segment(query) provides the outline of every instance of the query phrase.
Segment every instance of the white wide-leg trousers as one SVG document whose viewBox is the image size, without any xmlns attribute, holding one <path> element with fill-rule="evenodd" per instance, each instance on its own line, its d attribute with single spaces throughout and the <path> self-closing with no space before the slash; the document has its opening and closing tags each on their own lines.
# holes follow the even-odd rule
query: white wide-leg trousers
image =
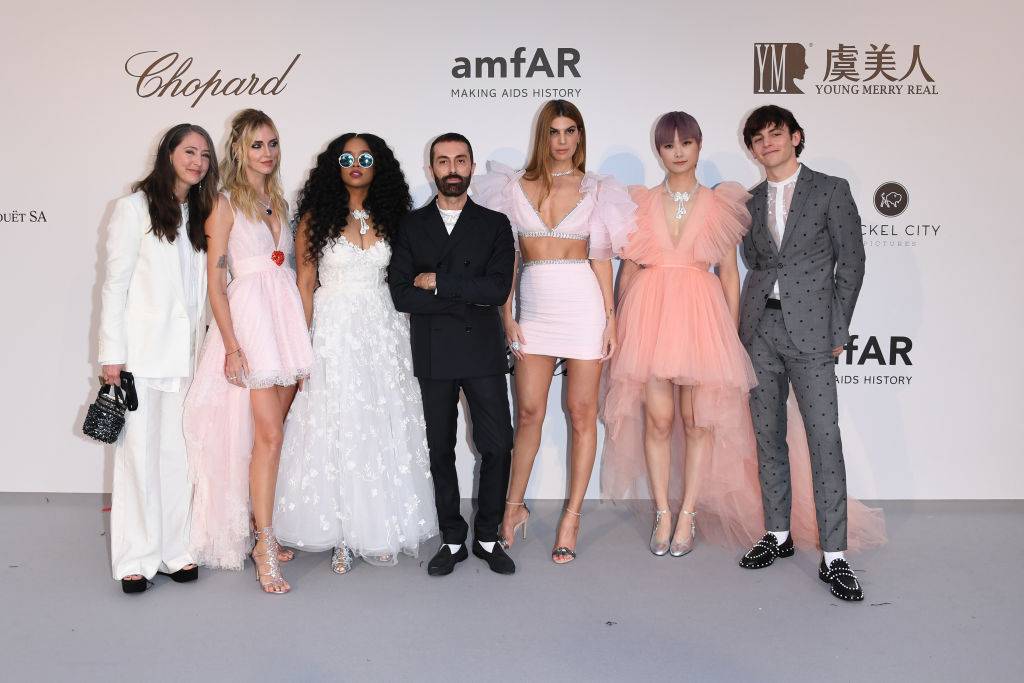
<svg viewBox="0 0 1024 683">
<path fill-rule="evenodd" d="M 155 390 L 146 378 L 135 378 L 140 405 L 137 410 L 126 414 L 126 425 L 116 448 L 113 478 L 111 520 L 111 549 L 113 576 L 116 581 L 135 573 L 150 579 L 159 571 L 173 573 L 194 561 L 188 551 L 188 523 L 191 498 L 191 487 L 187 478 L 186 450 L 182 424 L 182 410 L 188 382 L 183 380 L 181 391 L 173 392 Z"/>
</svg>

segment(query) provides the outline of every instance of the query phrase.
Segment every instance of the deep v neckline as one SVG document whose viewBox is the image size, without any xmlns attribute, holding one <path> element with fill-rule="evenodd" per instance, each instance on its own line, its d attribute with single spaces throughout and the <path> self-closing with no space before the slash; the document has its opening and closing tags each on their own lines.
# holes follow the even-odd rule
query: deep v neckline
<svg viewBox="0 0 1024 683">
<path fill-rule="evenodd" d="M 660 211 L 660 216 L 663 226 L 662 232 L 666 240 L 668 245 L 672 251 L 677 251 L 684 239 L 689 233 L 688 227 L 691 223 L 699 202 L 706 188 L 698 183 L 698 189 L 683 222 L 677 239 L 673 240 L 670 228 L 670 222 L 668 218 L 665 200 L 667 198 L 671 199 L 662 187 L 658 195 L 658 203 Z"/>
<path fill-rule="evenodd" d="M 283 225 L 279 222 L 279 231 L 276 239 L 275 240 L 272 226 L 262 219 L 260 221 L 268 231 L 271 237 L 273 246 L 275 251 L 281 251 L 281 245 L 283 237 Z"/>
<path fill-rule="evenodd" d="M 545 230 L 552 233 L 557 232 L 558 228 L 570 217 L 583 202 L 586 198 L 586 194 L 583 190 L 583 182 L 586 176 L 583 176 L 580 181 L 579 193 L 580 197 L 575 206 L 566 213 L 553 227 L 549 227 L 541 215 L 538 208 L 533 204 L 525 190 L 522 186 L 521 180 L 517 180 L 516 184 L 523 198 L 533 211 L 538 220 Z"/>
</svg>

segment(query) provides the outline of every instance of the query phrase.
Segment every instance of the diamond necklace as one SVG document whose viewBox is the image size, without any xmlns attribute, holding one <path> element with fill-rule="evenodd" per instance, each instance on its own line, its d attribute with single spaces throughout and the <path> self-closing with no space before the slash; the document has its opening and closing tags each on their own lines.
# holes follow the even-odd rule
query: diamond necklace
<svg viewBox="0 0 1024 683">
<path fill-rule="evenodd" d="M 668 179 L 666 178 L 664 186 L 671 199 L 676 202 L 676 207 L 675 219 L 680 219 L 687 214 L 685 203 L 690 201 L 695 195 L 699 187 L 699 181 L 689 192 L 675 192 L 671 190 L 668 183 Z"/>
</svg>

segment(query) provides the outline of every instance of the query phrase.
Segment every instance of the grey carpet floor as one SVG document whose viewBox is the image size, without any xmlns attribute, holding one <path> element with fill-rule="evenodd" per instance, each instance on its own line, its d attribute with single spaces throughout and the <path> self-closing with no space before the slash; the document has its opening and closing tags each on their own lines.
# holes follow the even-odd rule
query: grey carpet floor
<svg viewBox="0 0 1024 683">
<path fill-rule="evenodd" d="M 11 681 L 226 681 L 409 680 L 421 681 L 623 680 L 822 681 L 833 680 L 1020 680 L 1024 657 L 1022 577 L 1024 502 L 885 502 L 890 545 L 852 557 L 867 592 L 864 603 L 848 604 L 834 599 L 816 576 L 818 556 L 804 552 L 759 572 L 737 568 L 738 553 L 702 544 L 685 558 L 653 557 L 646 549 L 650 520 L 622 504 L 587 502 L 577 562 L 557 567 L 548 559 L 560 504 L 535 501 L 527 540 L 511 550 L 519 571 L 512 577 L 495 575 L 473 556 L 446 578 L 427 577 L 424 564 L 435 548 L 423 546 L 419 559 L 404 557 L 397 568 L 378 568 L 359 563 L 351 574 L 337 577 L 329 569 L 329 554 L 301 554 L 285 568 L 294 592 L 282 597 L 261 594 L 249 563 L 244 573 L 204 571 L 196 584 L 178 585 L 161 576 L 145 594 L 128 596 L 110 579 L 105 496 L 78 494 L 0 494 L 0 543 L 5 557 L 0 569 L 0 679 Z"/>
</svg>

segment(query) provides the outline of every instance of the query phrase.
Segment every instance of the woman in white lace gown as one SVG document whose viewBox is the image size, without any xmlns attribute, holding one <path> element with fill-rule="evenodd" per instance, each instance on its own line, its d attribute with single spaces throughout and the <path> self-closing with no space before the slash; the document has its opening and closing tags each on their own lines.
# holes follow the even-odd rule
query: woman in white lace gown
<svg viewBox="0 0 1024 683">
<path fill-rule="evenodd" d="M 274 522 L 280 543 L 310 552 L 334 548 L 332 567 L 338 574 L 347 572 L 357 557 L 377 565 L 395 565 L 400 552 L 416 557 L 419 544 L 438 533 L 420 389 L 412 371 L 408 318 L 395 310 L 384 279 L 391 252 L 389 237 L 411 205 L 409 190 L 398 163 L 384 141 L 375 135 L 348 133 L 336 139 L 320 154 L 299 198 L 296 243 L 299 286 L 312 335 L 315 367 L 296 399 L 286 421 Z"/>
</svg>

